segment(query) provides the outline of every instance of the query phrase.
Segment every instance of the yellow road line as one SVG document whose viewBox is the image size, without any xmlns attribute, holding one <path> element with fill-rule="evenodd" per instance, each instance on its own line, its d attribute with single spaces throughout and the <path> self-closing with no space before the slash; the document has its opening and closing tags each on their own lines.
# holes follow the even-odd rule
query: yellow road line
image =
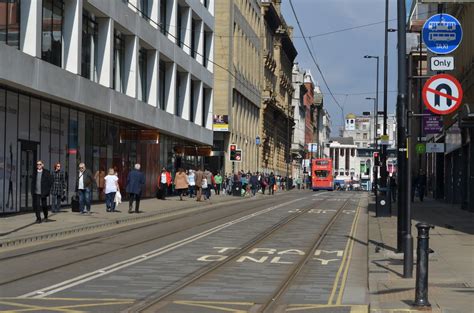
<svg viewBox="0 0 474 313">
<path fill-rule="evenodd" d="M 210 309 L 214 309 L 220 311 L 238 313 L 247 313 L 247 310 L 235 309 L 233 308 L 217 306 L 218 305 L 238 305 L 253 306 L 254 304 L 255 303 L 245 302 L 224 302 L 202 301 L 186 301 L 183 300 L 179 301 L 174 301 L 173 303 L 177 304 L 190 306 L 201 307 Z"/>
<path fill-rule="evenodd" d="M 15 303 L 6 301 L 0 301 L 0 305 L 1 304 L 17 307 L 28 308 L 26 309 L 17 309 L 1 311 L 0 312 L 5 313 L 25 312 L 30 311 L 54 311 L 68 313 L 82 313 L 81 311 L 77 311 L 59 308 L 41 306 L 35 305 L 31 305 L 19 303 Z"/>
<path fill-rule="evenodd" d="M 345 269 L 342 278 L 341 285 L 339 289 L 339 293 L 336 304 L 341 304 L 346 282 L 347 281 L 348 271 L 351 263 L 352 257 L 352 253 L 355 241 L 354 238 L 356 234 L 358 226 L 358 223 L 360 215 L 360 205 L 357 210 L 357 215 L 355 218 L 356 221 L 354 231 L 352 235 L 350 236 L 351 242 L 350 247 L 348 252 L 348 256 Z"/>
<path fill-rule="evenodd" d="M 329 298 L 328 303 L 329 305 L 333 304 L 333 300 L 337 290 L 338 284 L 342 270 L 343 270 L 344 266 L 347 256 L 347 252 L 351 241 L 350 238 L 352 235 L 355 226 L 356 220 L 356 215 L 358 214 L 359 210 L 358 210 L 360 205 L 361 199 L 359 199 L 358 207 L 356 211 L 349 235 L 349 237 L 346 244 L 340 267 L 339 268 L 334 281 L 332 291 Z"/>
</svg>

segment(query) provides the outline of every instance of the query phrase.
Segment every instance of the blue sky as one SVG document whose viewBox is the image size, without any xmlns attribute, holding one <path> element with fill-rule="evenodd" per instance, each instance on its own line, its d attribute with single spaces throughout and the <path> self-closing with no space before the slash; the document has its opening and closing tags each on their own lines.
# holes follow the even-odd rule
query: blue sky
<svg viewBox="0 0 474 313">
<path fill-rule="evenodd" d="M 307 41 L 325 77 L 328 84 L 336 99 L 344 109 L 344 114 L 351 113 L 360 114 L 364 111 L 373 111 L 373 101 L 364 99 L 368 97 L 375 97 L 376 73 L 376 59 L 363 59 L 364 55 L 380 56 L 379 89 L 379 110 L 383 110 L 383 69 L 385 0 L 293 0 L 292 2 L 305 36 L 316 36 Z M 287 23 L 294 27 L 294 43 L 298 52 L 296 61 L 303 69 L 310 69 L 314 79 L 320 85 L 324 95 L 324 103 L 332 118 L 332 136 L 338 136 L 337 130 L 343 123 L 341 111 L 330 95 L 308 52 L 299 30 L 288 0 L 282 0 L 282 13 Z M 397 33 L 389 33 L 388 50 L 388 113 L 395 113 L 397 82 L 397 50 L 396 45 Z M 389 0 L 389 28 L 396 28 L 396 0 Z M 375 25 L 324 35 L 326 33 L 375 23 Z"/>
</svg>

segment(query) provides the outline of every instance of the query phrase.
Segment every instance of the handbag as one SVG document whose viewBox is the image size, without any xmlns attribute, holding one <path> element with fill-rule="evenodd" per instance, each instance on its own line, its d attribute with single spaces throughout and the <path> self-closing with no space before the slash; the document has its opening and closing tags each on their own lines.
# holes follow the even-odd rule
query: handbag
<svg viewBox="0 0 474 313">
<path fill-rule="evenodd" d="M 75 195 L 71 197 L 71 206 L 72 212 L 77 212 L 81 211 L 79 209 L 79 196 L 77 195 Z"/>
<path fill-rule="evenodd" d="M 114 202 L 117 204 L 115 205 L 119 205 L 122 201 L 122 197 L 120 191 L 117 190 L 116 194 L 115 195 Z"/>
</svg>

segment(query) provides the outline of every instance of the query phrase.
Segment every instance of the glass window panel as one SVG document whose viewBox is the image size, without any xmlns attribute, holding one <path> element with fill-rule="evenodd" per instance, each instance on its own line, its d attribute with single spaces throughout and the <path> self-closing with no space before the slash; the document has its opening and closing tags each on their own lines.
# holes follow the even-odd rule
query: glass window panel
<svg viewBox="0 0 474 313">
<path fill-rule="evenodd" d="M 20 0 L 7 0 L 6 16 L 7 36 L 6 40 L 8 45 L 13 46 L 19 47 L 20 23 Z M 1 11 L 0 15 L 2 15 Z M 0 1 L 3 2 L 5 1 Z"/>
<path fill-rule="evenodd" d="M 40 109 L 40 100 L 36 98 L 32 97 L 30 101 L 31 102 L 30 107 L 31 112 L 30 117 L 30 140 L 36 142 L 40 142 L 40 116 L 41 118 Z"/>
<path fill-rule="evenodd" d="M 50 103 L 45 101 L 41 101 L 41 131 L 40 138 L 41 136 L 40 153 L 39 157 L 43 162 L 46 169 L 51 169 L 50 156 L 50 134 L 51 122 L 50 113 L 51 115 L 50 107 Z"/>
<path fill-rule="evenodd" d="M 17 180 L 17 145 L 18 141 L 17 137 L 18 101 L 18 94 L 15 92 L 8 91 L 6 101 L 7 101 L 6 122 L 5 162 L 5 195 L 4 212 L 13 212 L 18 211 L 16 198 Z"/>
<path fill-rule="evenodd" d="M 51 160 L 51 169 L 53 169 L 54 164 L 60 162 L 60 156 L 62 153 L 60 143 L 60 137 L 62 129 L 61 128 L 61 119 L 60 110 L 59 106 L 55 104 L 51 104 L 51 142 L 50 146 Z"/>
<path fill-rule="evenodd" d="M 18 131 L 19 131 L 18 135 L 18 139 L 29 140 L 30 122 L 29 120 L 30 116 L 30 102 L 29 104 L 30 99 L 28 96 L 24 95 L 20 95 L 19 102 L 19 120 Z"/>
<path fill-rule="evenodd" d="M 5 145 L 4 136 L 0 136 L 0 213 L 4 213 L 4 198 L 5 164 L 5 154 L 4 156 L 5 149 Z M 6 129 L 6 122 L 5 120 L 6 116 L 5 111 L 6 113 L 6 108 L 5 101 L 6 93 L 4 89 L 0 87 L 0 133 L 5 135 Z"/>
<path fill-rule="evenodd" d="M 60 118 L 61 116 L 60 125 L 61 128 L 59 142 L 60 140 L 60 157 L 59 161 L 62 165 L 62 168 L 66 176 L 66 183 L 68 180 L 68 160 L 69 162 L 68 153 L 68 140 L 69 110 L 67 107 L 60 107 Z"/>
<path fill-rule="evenodd" d="M 79 128 L 77 110 L 70 110 L 69 120 L 68 127 L 68 148 L 67 152 L 68 158 L 67 164 L 68 178 L 68 194 L 69 192 L 68 202 L 70 199 L 75 193 L 75 180 L 77 176 L 77 171 L 79 162 L 78 159 L 78 132 Z"/>
<path fill-rule="evenodd" d="M 46 61 L 50 62 L 51 58 L 51 52 L 52 48 L 51 44 L 52 40 L 52 0 L 43 0 L 42 17 L 43 21 L 42 22 L 42 59 Z"/>
<path fill-rule="evenodd" d="M 85 124 L 86 126 L 85 119 L 85 113 L 79 111 L 78 116 L 78 143 L 77 160 L 78 164 L 77 165 L 81 162 L 85 162 L 85 153 L 86 137 Z"/>
<path fill-rule="evenodd" d="M 63 8 L 63 4 L 62 0 L 55 0 L 54 2 L 52 20 L 52 44 L 51 42 L 52 48 L 52 54 L 51 63 L 61 67 L 62 42 L 62 36 Z"/>
<path fill-rule="evenodd" d="M 0 42 L 6 42 L 7 40 L 7 8 L 5 3 L 2 2 L 4 1 L 0 1 Z"/>
</svg>

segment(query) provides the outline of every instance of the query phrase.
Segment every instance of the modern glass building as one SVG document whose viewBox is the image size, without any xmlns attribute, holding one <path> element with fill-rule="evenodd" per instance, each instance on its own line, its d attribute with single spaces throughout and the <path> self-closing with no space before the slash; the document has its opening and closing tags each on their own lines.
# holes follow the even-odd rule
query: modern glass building
<svg viewBox="0 0 474 313">
<path fill-rule="evenodd" d="M 69 200 L 74 191 L 78 164 L 83 161 L 96 177 L 95 200 L 100 200 L 103 174 L 110 167 L 118 172 L 121 188 L 125 188 L 126 177 L 135 162 L 141 163 L 146 176 L 146 196 L 153 195 L 160 168 L 166 167 L 173 171 L 178 167 L 189 167 L 197 165 L 210 153 L 212 142 L 213 52 L 214 31 L 213 1 L 171 0 L 36 0 L 0 1 L 0 214 L 27 210 L 31 208 L 30 179 L 36 160 L 41 159 L 50 170 L 56 162 L 60 161 L 67 176 Z"/>
</svg>

